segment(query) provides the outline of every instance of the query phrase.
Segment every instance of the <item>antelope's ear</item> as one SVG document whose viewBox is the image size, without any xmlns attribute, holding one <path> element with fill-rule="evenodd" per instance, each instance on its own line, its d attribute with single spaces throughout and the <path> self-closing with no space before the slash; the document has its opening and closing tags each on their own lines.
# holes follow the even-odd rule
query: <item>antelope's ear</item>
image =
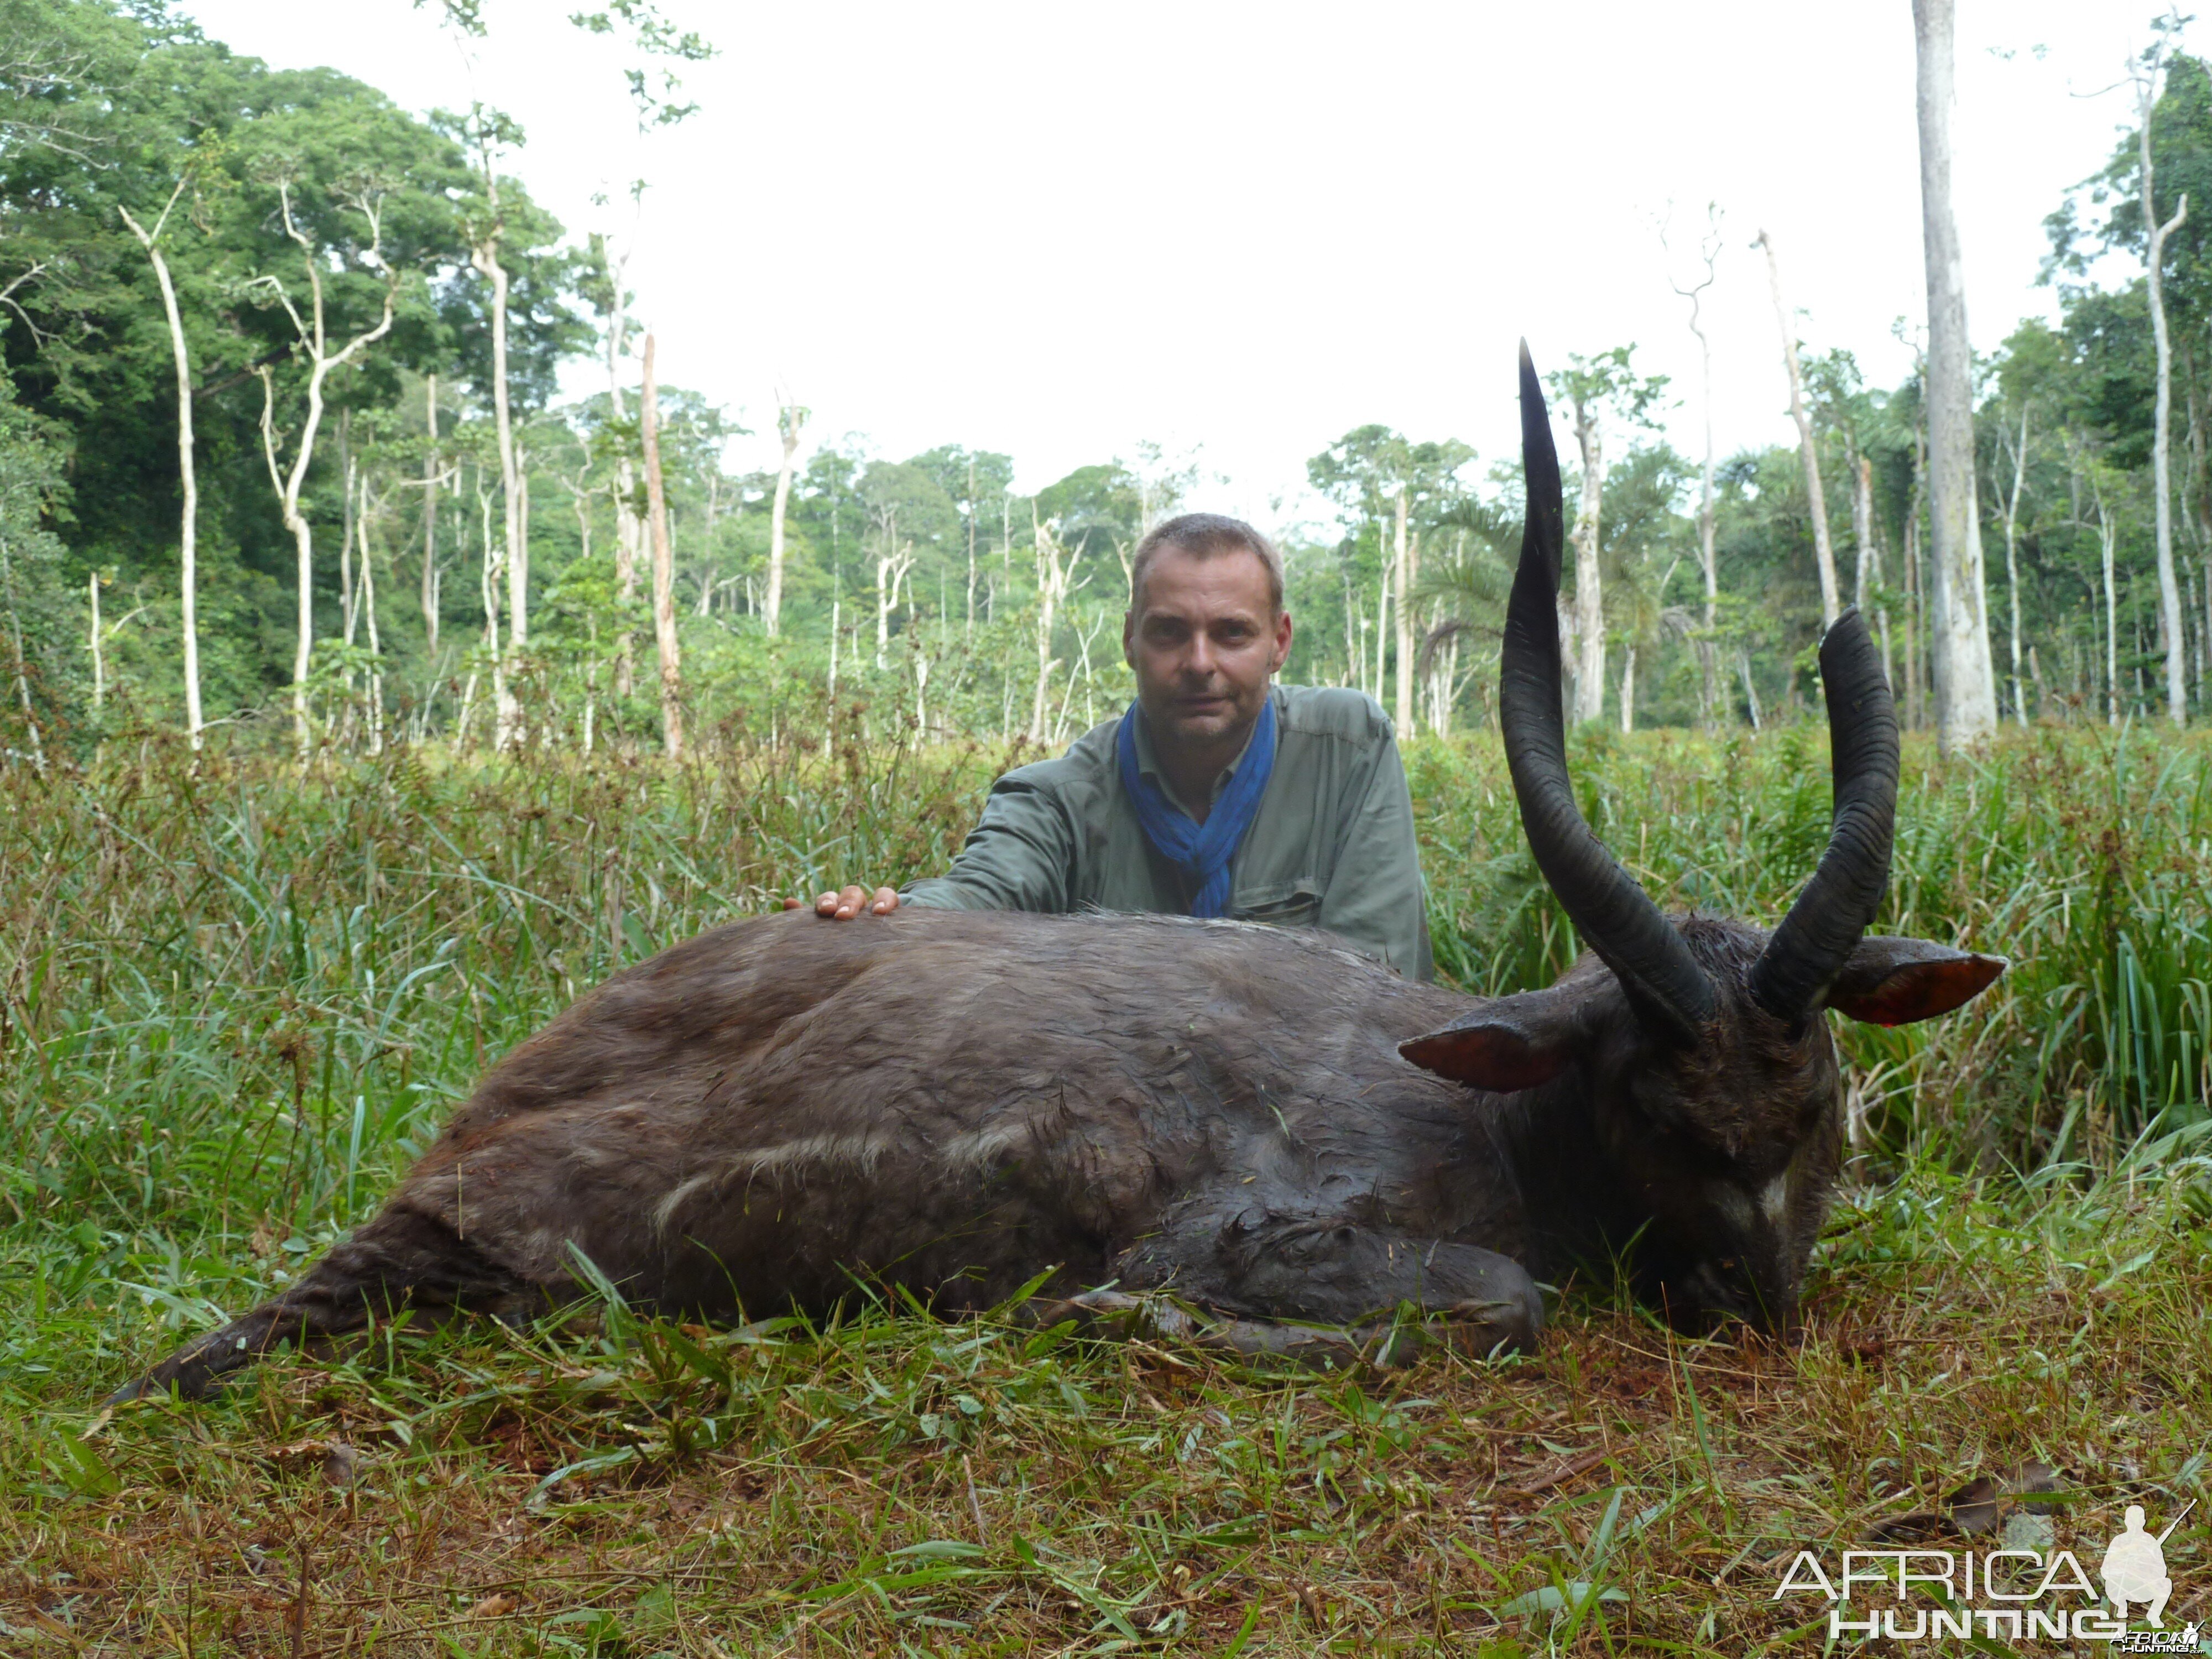
<svg viewBox="0 0 2212 1659">
<path fill-rule="evenodd" d="M 1891 936 L 1869 936 L 1858 942 L 1826 995 L 1827 1005 L 1856 1019 L 1893 1027 L 1945 1014 L 1960 1006 L 1994 982 L 2009 965 L 2007 959 L 1959 951 L 1923 940 Z"/>
<path fill-rule="evenodd" d="M 1574 1000 L 1553 989 L 1497 999 L 1443 1030 L 1401 1042 L 1398 1052 L 1409 1061 L 1446 1079 L 1492 1092 L 1512 1092 L 1548 1082 L 1564 1068 L 1571 1054 L 1575 1036 Z"/>
</svg>

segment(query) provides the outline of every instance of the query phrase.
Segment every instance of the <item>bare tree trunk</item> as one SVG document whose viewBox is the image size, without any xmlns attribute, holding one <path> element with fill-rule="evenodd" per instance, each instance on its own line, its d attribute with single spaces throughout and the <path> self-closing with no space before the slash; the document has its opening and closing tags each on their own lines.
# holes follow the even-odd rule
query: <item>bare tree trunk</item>
<svg viewBox="0 0 2212 1659">
<path fill-rule="evenodd" d="M 1064 596 L 1069 571 L 1054 530 L 1036 521 L 1034 500 L 1032 512 L 1040 607 L 1037 632 L 1037 672 L 1029 734 L 1030 742 L 1042 744 L 1046 732 L 1045 719 L 1049 678 L 1056 664 L 1050 653 L 1059 604 Z"/>
<path fill-rule="evenodd" d="M 1577 721 L 1601 720 L 1606 690 L 1604 673 L 1605 643 L 1599 547 L 1600 516 L 1604 466 L 1601 430 L 1595 405 L 1577 402 L 1574 410 L 1575 429 L 1582 465 L 1581 497 L 1574 535 L 1577 586 L 1573 605 L 1573 620 L 1578 648 L 1574 689 Z"/>
<path fill-rule="evenodd" d="M 2009 604 L 2011 673 L 2017 723 L 2025 729 L 2028 723 L 2022 666 L 2021 613 L 2017 556 L 2019 505 L 2024 483 L 2026 452 L 2028 437 L 2028 407 L 2023 400 L 2019 437 L 2014 454 L 2014 477 L 2003 508 Z"/>
<path fill-rule="evenodd" d="M 888 620 L 896 587 L 899 573 L 894 568 L 896 555 L 894 544 L 879 554 L 877 562 L 877 616 L 875 665 L 879 673 L 887 668 Z"/>
<path fill-rule="evenodd" d="M 1918 492 L 1915 490 L 1915 516 L 1907 522 L 1905 539 L 1905 727 L 1909 730 L 1921 730 L 1925 725 L 1926 663 L 1922 649 L 1926 610 L 1917 507 Z"/>
<path fill-rule="evenodd" d="M 2120 722 L 2120 697 L 2118 668 L 2116 559 L 2117 528 L 2093 474 L 2091 480 L 2098 512 L 2101 557 L 2102 591 L 2105 601 L 2106 678 L 2108 723 L 2116 726 Z"/>
<path fill-rule="evenodd" d="M 1776 252 L 1769 234 L 1763 228 L 1756 240 L 1765 251 L 1774 305 L 1782 337 L 1784 363 L 1790 386 L 1791 415 L 1798 431 L 1821 595 L 1824 628 L 1832 627 L 1840 612 L 1838 588 L 1816 446 L 1804 398 L 1803 381 L 1792 318 L 1784 303 Z"/>
<path fill-rule="evenodd" d="M 1632 641 L 1626 646 L 1620 689 L 1620 726 L 1624 734 L 1632 733 L 1635 701 L 1635 684 L 1638 653 L 1636 645 Z"/>
<path fill-rule="evenodd" d="M 1363 681 L 1356 641 L 1356 617 L 1358 608 L 1354 596 L 1349 571 L 1341 572 L 1343 580 L 1346 656 L 1345 684 L 1358 688 Z"/>
<path fill-rule="evenodd" d="M 653 604 L 665 751 L 671 759 L 682 759 L 684 747 L 681 677 L 673 595 L 672 550 L 669 538 L 659 442 L 654 335 L 648 330 L 645 337 L 641 404 L 641 429 L 647 495 L 653 567 Z"/>
<path fill-rule="evenodd" d="M 1852 510 L 1856 562 L 1854 605 L 1863 611 L 1866 610 L 1869 581 L 1879 559 L 1873 543 L 1873 528 L 1871 461 L 1854 447 L 1850 457 L 1853 483 Z"/>
<path fill-rule="evenodd" d="M 1417 659 L 1419 642 L 1423 635 L 1420 603 L 1416 597 L 1419 586 L 1421 553 L 1419 532 L 1416 529 L 1408 537 L 1407 558 L 1400 591 L 1399 605 L 1409 620 L 1406 630 L 1407 655 Z"/>
<path fill-rule="evenodd" d="M 1872 469 L 1870 459 L 1862 453 L 1856 455 L 1852 469 L 1854 480 L 1853 511 L 1856 558 L 1854 604 L 1864 613 L 1870 583 L 1883 582 L 1881 545 L 1876 538 L 1872 501 Z M 1885 604 L 1877 610 L 1876 621 L 1885 683 L 1896 686 L 1892 672 L 1888 613 Z"/>
<path fill-rule="evenodd" d="M 172 279 L 157 241 L 167 218 L 185 185 L 181 179 L 151 233 L 143 228 L 126 209 L 118 209 L 125 224 L 141 242 L 150 259 L 162 298 L 170 337 L 177 384 L 179 462 L 183 502 L 180 521 L 180 586 L 185 690 L 188 741 L 194 751 L 202 748 L 204 724 L 198 651 L 196 539 L 198 495 L 192 416 L 192 386 L 188 350 Z"/>
<path fill-rule="evenodd" d="M 613 486 L 616 584 L 618 600 L 625 611 L 635 598 L 639 547 L 639 526 L 634 506 L 637 480 L 626 445 L 617 447 Z M 620 367 L 627 345 L 626 300 L 621 282 L 629 256 L 627 252 L 611 264 L 610 274 L 611 296 L 607 338 L 607 357 L 611 416 L 617 423 L 627 419 Z M 625 624 L 617 640 L 615 687 L 618 696 L 627 698 L 633 693 L 635 682 L 634 637 Z"/>
<path fill-rule="evenodd" d="M 1961 258 L 1951 199 L 1950 117 L 1954 102 L 1954 0 L 1914 0 L 1929 342 L 1926 387 L 1929 423 L 1933 659 L 1939 742 L 1947 753 L 1984 741 L 1996 728 L 1996 711 L 1976 489 L 1971 370 Z"/>
<path fill-rule="evenodd" d="M 390 331 L 395 317 L 397 270 L 388 271 L 380 319 L 374 327 L 357 335 L 336 354 L 328 351 L 321 260 L 312 239 L 297 227 L 290 204 L 288 183 L 279 183 L 280 205 L 287 234 L 301 249 L 311 294 L 311 320 L 302 319 L 278 284 L 274 289 L 290 320 L 308 362 L 307 414 L 298 439 L 292 467 L 280 476 L 275 443 L 272 372 L 265 364 L 259 370 L 265 393 L 261 425 L 265 461 L 280 500 L 283 521 L 295 538 L 297 570 L 298 622 L 292 696 L 295 746 L 302 760 L 308 755 L 311 741 L 306 689 L 313 647 L 312 526 L 301 507 L 301 496 L 325 407 L 324 391 L 330 372 Z M 354 204 L 368 218 L 372 232 L 370 254 L 380 259 L 380 203 L 363 197 Z"/>
<path fill-rule="evenodd" d="M 360 572 L 359 607 L 365 627 L 369 658 L 367 692 L 368 700 L 368 753 L 373 757 L 381 754 L 384 745 L 383 681 L 370 530 L 371 508 L 365 466 L 361 471 L 361 500 L 356 519 Z"/>
<path fill-rule="evenodd" d="M 830 622 L 830 654 L 823 752 L 825 759 L 833 752 L 836 728 L 838 671 L 839 635 L 842 623 L 842 597 L 836 587 L 837 574 L 833 569 L 833 602 Z"/>
<path fill-rule="evenodd" d="M 477 470 L 475 490 L 479 507 L 481 558 L 481 597 L 486 619 L 483 653 L 492 676 L 495 708 L 506 694 L 503 654 L 500 647 L 500 580 L 505 557 L 500 544 L 494 540 L 491 526 L 491 495 L 484 485 L 480 465 Z M 477 677 L 472 672 L 464 699 L 463 713 L 456 738 L 457 750 L 465 746 Z"/>
<path fill-rule="evenodd" d="M 1717 261 L 1720 246 L 1720 213 L 1717 204 L 1708 204 L 1709 232 L 1701 247 L 1706 274 L 1704 281 L 1686 289 L 1669 280 L 1676 293 L 1690 301 L 1689 326 L 1699 343 L 1705 441 L 1698 519 L 1699 560 L 1704 585 L 1703 636 L 1696 643 L 1700 672 L 1701 724 L 1712 730 L 1719 702 L 1716 641 L 1717 596 L 1715 520 L 1715 452 L 1712 416 L 1711 363 L 1709 337 L 1702 326 L 1701 295 L 1717 279 Z"/>
<path fill-rule="evenodd" d="M 27 737 L 34 773 L 43 780 L 47 770 L 41 735 L 28 683 L 26 653 L 7 541 L 0 536 L 0 587 L 4 587 L 13 652 L 13 677 L 26 725 Z"/>
<path fill-rule="evenodd" d="M 911 544 L 899 544 L 896 536 L 896 514 L 894 508 L 886 510 L 880 528 L 884 542 L 877 560 L 877 593 L 876 666 L 879 672 L 888 669 L 889 616 L 897 605 L 900 583 L 908 576 L 915 560 Z"/>
<path fill-rule="evenodd" d="M 1397 599 L 1395 635 L 1395 720 L 1401 742 L 1414 735 L 1413 652 L 1413 619 L 1409 598 L 1412 589 L 1408 534 L 1410 483 L 1401 486 L 1396 501 L 1394 557 Z"/>
<path fill-rule="evenodd" d="M 521 517 L 521 497 L 508 392 L 507 319 L 509 278 L 500 259 L 501 235 L 497 225 L 498 196 L 488 159 L 485 171 L 495 224 L 490 234 L 471 246 L 471 265 L 491 283 L 493 400 L 501 469 L 507 589 L 508 637 L 505 694 L 498 704 L 495 744 L 503 749 L 519 741 L 520 717 L 513 687 L 527 637 L 527 556 Z"/>
<path fill-rule="evenodd" d="M 2172 348 L 2163 294 L 2163 252 L 2166 239 L 2185 222 L 2189 198 L 2182 194 L 2172 217 L 2162 225 L 2156 221 L 2150 129 L 2157 96 L 2160 63 L 2154 62 L 2134 71 L 2138 94 L 2142 210 L 2148 239 L 2146 262 L 2148 299 L 2155 347 L 2156 383 L 2153 463 L 2157 562 L 2162 625 L 2165 635 L 2166 696 L 2169 718 L 2177 727 L 2186 725 L 2185 649 L 2183 640 L 2182 606 L 2172 547 L 2170 435 L 2172 394 Z"/>
<path fill-rule="evenodd" d="M 975 498 L 975 460 L 971 453 L 968 462 L 967 538 L 967 569 L 965 639 L 972 641 L 975 626 L 975 601 L 977 569 L 977 521 L 979 505 Z"/>
<path fill-rule="evenodd" d="M 1379 520 L 1376 524 L 1379 569 L 1376 592 L 1376 608 L 1370 621 L 1362 611 L 1362 659 L 1371 676 L 1363 687 L 1379 706 L 1384 700 L 1389 655 L 1389 633 L 1394 563 L 1386 533 Z M 1367 646 L 1371 631 L 1372 659 L 1369 665 Z"/>
<path fill-rule="evenodd" d="M 101 643 L 101 617 L 99 592 L 100 577 L 95 570 L 88 576 L 90 628 L 88 634 L 88 647 L 93 672 L 92 706 L 96 713 L 103 707 L 105 685 L 104 662 Z"/>
<path fill-rule="evenodd" d="M 428 444 L 423 464 L 423 544 L 421 578 L 421 604 L 425 631 L 426 655 L 435 660 L 439 635 L 440 588 L 436 562 L 437 493 L 440 477 L 437 464 L 437 376 L 434 372 L 426 377 L 426 417 Z"/>
<path fill-rule="evenodd" d="M 341 406 L 338 421 L 338 454 L 342 486 L 340 567 L 341 631 L 343 645 L 352 647 L 357 629 L 358 599 L 353 577 L 352 561 L 356 522 L 356 504 L 359 471 L 350 446 L 350 409 Z"/>
<path fill-rule="evenodd" d="M 785 526 L 793 458 L 807 411 L 792 404 L 780 402 L 777 413 L 778 429 L 781 442 L 781 459 L 772 507 L 769 558 L 764 615 L 766 632 L 771 639 L 779 634 L 785 559 Z"/>
</svg>

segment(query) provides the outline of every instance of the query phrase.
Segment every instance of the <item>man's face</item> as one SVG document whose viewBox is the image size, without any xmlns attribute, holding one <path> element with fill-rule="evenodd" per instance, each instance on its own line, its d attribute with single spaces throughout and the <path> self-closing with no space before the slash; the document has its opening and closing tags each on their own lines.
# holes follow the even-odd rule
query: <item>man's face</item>
<svg viewBox="0 0 2212 1659">
<path fill-rule="evenodd" d="M 1124 655 L 1135 674 L 1140 703 L 1155 742 L 1165 746 L 1206 749 L 1243 739 L 1258 716 L 1269 678 L 1286 659 L 1291 637 L 1291 618 L 1272 606 L 1267 571 L 1260 556 L 1243 550 L 1201 558 L 1171 546 L 1158 552 L 1146 571 L 1138 606 L 1125 615 Z"/>
</svg>

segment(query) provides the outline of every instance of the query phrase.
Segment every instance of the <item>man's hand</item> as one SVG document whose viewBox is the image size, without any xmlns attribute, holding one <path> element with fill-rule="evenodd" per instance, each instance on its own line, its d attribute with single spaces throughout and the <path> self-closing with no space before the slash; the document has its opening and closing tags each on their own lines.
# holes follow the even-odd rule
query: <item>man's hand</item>
<svg viewBox="0 0 2212 1659">
<path fill-rule="evenodd" d="M 896 890 L 888 886 L 877 886 L 872 897 L 866 888 L 854 884 L 839 891 L 825 891 L 817 897 L 812 908 L 818 915 L 838 921 L 848 921 L 864 914 L 885 916 L 898 908 L 900 901 Z M 805 902 L 796 898 L 786 898 L 784 907 L 787 910 L 800 908 Z"/>
</svg>

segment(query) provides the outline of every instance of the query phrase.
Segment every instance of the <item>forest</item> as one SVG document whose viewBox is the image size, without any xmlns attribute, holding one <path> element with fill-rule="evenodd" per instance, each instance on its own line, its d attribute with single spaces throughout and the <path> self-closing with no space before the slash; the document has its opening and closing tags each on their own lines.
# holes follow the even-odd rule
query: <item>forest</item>
<svg viewBox="0 0 2212 1659">
<path fill-rule="evenodd" d="M 1200 485 L 1196 460 L 1145 444 L 1018 497 L 1013 458 L 954 442 L 895 459 L 855 434 L 814 446 L 807 408 L 775 399 L 781 471 L 732 474 L 725 461 L 738 416 L 691 391 L 672 358 L 649 388 L 622 236 L 557 224 L 511 173 L 527 137 L 494 110 L 417 117 L 336 70 L 270 70 L 156 3 L 12 0 L 0 113 L 0 283 L 8 368 L 0 416 L 9 690 L 0 719 L 9 763 L 40 765 L 131 732 L 349 753 L 433 739 L 462 747 L 679 745 L 679 732 L 959 736 L 1060 744 L 1127 700 L 1115 635 L 1134 541 Z M 1974 367 L 1976 483 L 1990 647 L 2007 720 L 2202 716 L 2212 618 L 2212 216 L 2179 210 L 2212 179 L 2212 79 L 2164 35 L 2134 85 L 2148 118 L 2049 218 L 2046 273 L 2061 321 L 2025 320 Z M 1711 395 L 1640 371 L 1632 343 L 1598 343 L 1553 366 L 1578 551 L 1565 617 L 1580 719 L 1711 731 L 1790 721 L 1815 706 L 1811 647 L 1841 598 L 1876 621 L 1908 728 L 1936 722 L 1926 418 L 1919 380 L 1869 385 L 1850 350 L 1802 343 L 1795 313 L 1772 359 L 1802 445 L 1685 455 L 1660 433 L 1660 414 Z M 1409 732 L 1484 721 L 1504 580 L 1518 532 L 1516 468 L 1454 439 L 1372 423 L 1316 439 L 1306 476 L 1339 514 L 1339 538 L 1286 537 L 1297 638 L 1288 678 L 1370 689 Z M 1687 328 L 1719 260 L 1763 257 L 1715 208 L 1698 246 L 1674 248 Z M 2162 330 L 2171 491 L 2163 591 L 2157 499 Z"/>
</svg>

